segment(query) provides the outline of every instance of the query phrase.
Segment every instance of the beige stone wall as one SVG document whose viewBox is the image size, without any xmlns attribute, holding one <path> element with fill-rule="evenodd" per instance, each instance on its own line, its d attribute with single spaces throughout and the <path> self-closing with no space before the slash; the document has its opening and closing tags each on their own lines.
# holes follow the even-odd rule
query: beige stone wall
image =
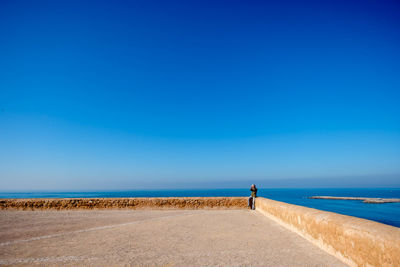
<svg viewBox="0 0 400 267">
<path fill-rule="evenodd" d="M 256 201 L 256 210 L 294 231 L 328 252 L 336 256 L 346 263 L 352 266 L 400 266 L 400 228 L 394 227 L 371 221 L 354 217 L 337 214 L 271 200 L 259 197 Z"/>
<path fill-rule="evenodd" d="M 241 197 L 194 197 L 190 198 L 88 198 L 54 199 L 0 199 L 0 209 L 38 210 L 51 209 L 114 209 L 120 209 L 124 208 L 129 209 L 202 209 L 208 208 L 233 209 L 243 209 L 247 207 L 247 198 Z"/>
</svg>

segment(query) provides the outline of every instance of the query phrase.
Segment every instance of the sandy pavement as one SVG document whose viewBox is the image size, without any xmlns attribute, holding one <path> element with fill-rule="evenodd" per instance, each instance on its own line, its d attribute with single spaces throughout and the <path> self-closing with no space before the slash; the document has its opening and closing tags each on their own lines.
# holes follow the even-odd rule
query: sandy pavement
<svg viewBox="0 0 400 267">
<path fill-rule="evenodd" d="M 299 236 L 255 211 L 245 210 L 92 210 L 88 211 L 78 210 L 69 211 L 0 211 L 0 265 L 53 266 L 251 266 L 345 266 L 341 262 Z"/>
</svg>

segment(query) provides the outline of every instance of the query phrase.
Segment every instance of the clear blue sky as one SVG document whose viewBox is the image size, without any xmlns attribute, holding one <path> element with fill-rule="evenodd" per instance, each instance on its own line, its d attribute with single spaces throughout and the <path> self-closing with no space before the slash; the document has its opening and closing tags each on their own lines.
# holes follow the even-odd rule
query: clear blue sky
<svg viewBox="0 0 400 267">
<path fill-rule="evenodd" d="M 34 1 L 2 0 L 0 4 L 0 190 L 116 190 L 144 188 L 244 187 L 254 180 L 260 187 L 277 186 L 300 186 L 308 179 L 314 179 L 316 186 L 331 186 L 333 181 L 343 181 L 342 186 L 400 186 L 400 5 L 398 1 L 97 1 Z"/>
</svg>

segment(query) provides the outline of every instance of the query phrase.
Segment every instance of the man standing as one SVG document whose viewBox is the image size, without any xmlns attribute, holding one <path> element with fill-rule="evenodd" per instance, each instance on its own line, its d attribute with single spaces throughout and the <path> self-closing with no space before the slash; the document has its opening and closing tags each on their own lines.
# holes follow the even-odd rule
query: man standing
<svg viewBox="0 0 400 267">
<path fill-rule="evenodd" d="M 249 199 L 249 206 L 253 211 L 255 208 L 255 200 L 257 196 L 257 189 L 255 185 L 253 184 L 252 184 L 250 189 L 251 193 L 251 197 Z"/>
</svg>

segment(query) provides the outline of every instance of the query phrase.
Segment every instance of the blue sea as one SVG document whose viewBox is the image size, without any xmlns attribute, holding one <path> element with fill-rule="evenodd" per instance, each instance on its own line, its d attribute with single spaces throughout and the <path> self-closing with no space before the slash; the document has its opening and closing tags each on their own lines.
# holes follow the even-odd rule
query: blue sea
<svg viewBox="0 0 400 267">
<path fill-rule="evenodd" d="M 363 197 L 386 198 L 400 198 L 400 188 L 337 188 L 283 189 L 261 189 L 258 190 L 258 195 L 264 197 L 284 202 L 338 213 L 363 218 L 398 227 L 400 227 L 400 203 L 368 204 L 361 201 L 349 200 L 336 200 L 310 199 L 307 197 L 316 195 L 325 196 Z M 99 197 L 103 198 L 130 197 L 211 197 L 224 196 L 228 197 L 233 196 L 249 196 L 250 192 L 249 189 L 202 189 L 188 190 L 146 190 L 124 191 L 84 192 L 46 192 L 12 193 L 0 192 L 0 198 L 92 198 Z"/>
</svg>

